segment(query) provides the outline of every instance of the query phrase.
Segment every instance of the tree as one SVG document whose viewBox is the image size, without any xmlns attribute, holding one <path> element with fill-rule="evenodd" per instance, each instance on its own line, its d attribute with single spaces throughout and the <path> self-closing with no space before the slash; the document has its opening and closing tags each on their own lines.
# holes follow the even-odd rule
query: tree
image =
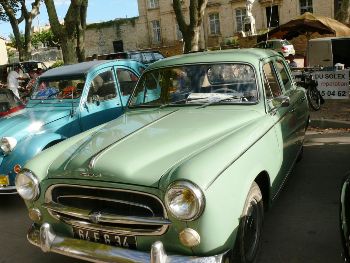
<svg viewBox="0 0 350 263">
<path fill-rule="evenodd" d="M 61 24 L 58 18 L 54 2 L 54 0 L 44 0 L 48 14 L 49 20 L 51 27 L 53 33 L 58 40 L 62 50 L 64 63 L 69 64 L 75 63 L 78 61 L 80 62 L 85 60 L 85 40 L 86 18 L 87 12 L 88 0 L 72 0 L 69 7 L 64 19 L 64 24 Z"/>
<path fill-rule="evenodd" d="M 336 19 L 341 22 L 345 24 L 349 24 L 350 22 L 349 15 L 350 1 L 348 0 L 342 0 L 341 3 L 340 8 L 337 12 L 336 15 Z"/>
<path fill-rule="evenodd" d="M 43 44 L 47 47 L 59 47 L 58 40 L 53 34 L 51 29 L 47 29 L 39 32 L 35 32 L 32 37 L 32 45 L 37 48 L 41 42 Z"/>
<path fill-rule="evenodd" d="M 189 23 L 187 24 L 184 17 L 182 5 L 185 0 L 173 0 L 173 7 L 179 27 L 179 29 L 182 33 L 184 42 L 184 52 L 187 53 L 191 51 L 198 51 L 199 49 L 198 42 L 199 44 L 199 36 L 202 23 L 206 6 L 207 6 L 208 0 L 190 0 L 189 8 Z"/>
<path fill-rule="evenodd" d="M 31 47 L 32 25 L 33 19 L 39 14 L 40 0 L 34 0 L 31 4 L 31 11 L 28 10 L 24 0 L 0 0 L 0 19 L 5 21 L 9 21 L 11 25 L 13 32 L 16 47 L 19 53 L 19 57 L 20 61 L 26 60 L 30 59 L 31 51 L 32 45 Z M 19 24 L 25 21 L 24 41 L 21 41 L 21 33 L 19 29 Z M 21 16 L 18 19 L 16 16 L 19 11 Z"/>
</svg>

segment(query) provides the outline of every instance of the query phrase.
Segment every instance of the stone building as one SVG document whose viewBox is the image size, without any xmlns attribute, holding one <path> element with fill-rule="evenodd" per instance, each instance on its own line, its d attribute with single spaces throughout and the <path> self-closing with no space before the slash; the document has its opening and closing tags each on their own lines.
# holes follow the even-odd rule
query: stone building
<svg viewBox="0 0 350 263">
<path fill-rule="evenodd" d="M 0 65 L 7 64 L 8 62 L 8 56 L 6 46 L 6 41 L 4 37 L 3 39 L 0 35 Z"/>
<path fill-rule="evenodd" d="M 153 48 L 160 49 L 165 53 L 169 53 L 169 55 L 176 53 L 181 53 L 182 43 L 181 41 L 182 37 L 178 27 L 172 5 L 172 0 L 138 0 L 139 18 L 121 19 L 97 24 L 93 24 L 88 26 L 86 41 L 87 55 L 109 53 L 124 50 L 146 49 Z M 244 30 L 244 19 L 246 12 L 246 0 L 209 0 L 205 13 L 201 32 L 200 43 L 201 48 L 208 48 L 217 46 L 229 42 L 232 37 Z M 307 11 L 320 15 L 334 18 L 336 12 L 340 5 L 340 0 L 255 0 L 252 8 L 252 12 L 255 18 L 256 29 L 258 33 L 266 32 L 269 27 L 274 27 L 287 22 L 293 18 Z M 182 0 L 184 14 L 188 19 L 188 12 L 189 0 Z"/>
</svg>

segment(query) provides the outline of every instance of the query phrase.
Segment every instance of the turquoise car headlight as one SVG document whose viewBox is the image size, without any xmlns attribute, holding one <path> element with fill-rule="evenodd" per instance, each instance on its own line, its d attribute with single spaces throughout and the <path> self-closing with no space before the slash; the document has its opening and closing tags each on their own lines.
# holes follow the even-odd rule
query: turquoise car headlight
<svg viewBox="0 0 350 263">
<path fill-rule="evenodd" d="M 15 147 L 17 144 L 17 140 L 15 138 L 11 137 L 2 137 L 0 141 L 0 147 L 2 151 L 6 154 L 10 153 Z"/>
<path fill-rule="evenodd" d="M 25 200 L 31 201 L 35 201 L 39 196 L 40 193 L 39 182 L 37 178 L 31 171 L 27 170 L 21 170 L 23 171 L 19 172 L 16 178 L 15 183 L 17 191 L 21 197 Z"/>
<path fill-rule="evenodd" d="M 187 221 L 191 221 L 197 219 L 202 213 L 204 209 L 205 205 L 205 199 L 203 194 L 200 188 L 194 184 L 190 182 L 186 181 L 178 181 L 171 184 L 168 188 L 165 195 L 165 204 L 169 212 L 176 218 L 180 220 Z"/>
</svg>

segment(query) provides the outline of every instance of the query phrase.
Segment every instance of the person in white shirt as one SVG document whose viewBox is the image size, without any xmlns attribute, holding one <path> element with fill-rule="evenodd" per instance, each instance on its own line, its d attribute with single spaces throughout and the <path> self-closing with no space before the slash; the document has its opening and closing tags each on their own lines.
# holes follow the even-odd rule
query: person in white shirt
<svg viewBox="0 0 350 263">
<path fill-rule="evenodd" d="M 7 77 L 7 88 L 11 90 L 18 98 L 20 98 L 19 91 L 18 92 L 19 84 L 19 80 L 23 80 L 25 78 L 21 78 L 19 74 L 19 71 L 20 69 L 18 65 L 14 67 L 14 70 L 10 71 Z"/>
</svg>

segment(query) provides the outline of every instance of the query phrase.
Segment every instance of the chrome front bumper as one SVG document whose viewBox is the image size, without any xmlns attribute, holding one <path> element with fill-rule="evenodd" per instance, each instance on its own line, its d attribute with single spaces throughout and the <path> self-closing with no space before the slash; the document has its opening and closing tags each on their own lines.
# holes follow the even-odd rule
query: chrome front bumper
<svg viewBox="0 0 350 263">
<path fill-rule="evenodd" d="M 11 194 L 17 194 L 17 191 L 15 186 L 0 186 L 0 195 Z"/>
<path fill-rule="evenodd" d="M 196 257 L 173 255 L 167 255 L 164 249 L 162 242 L 158 241 L 153 244 L 150 253 L 109 246 L 104 244 L 94 243 L 82 240 L 71 238 L 63 237 L 56 235 L 48 223 L 44 223 L 39 229 L 33 225 L 28 232 L 27 237 L 30 243 L 41 248 L 43 252 L 52 252 L 92 262 L 106 262 L 110 263 L 115 262 L 139 262 L 162 263 L 180 263 L 184 262 L 197 263 L 223 263 L 226 253 L 213 256 L 205 257 Z"/>
</svg>

